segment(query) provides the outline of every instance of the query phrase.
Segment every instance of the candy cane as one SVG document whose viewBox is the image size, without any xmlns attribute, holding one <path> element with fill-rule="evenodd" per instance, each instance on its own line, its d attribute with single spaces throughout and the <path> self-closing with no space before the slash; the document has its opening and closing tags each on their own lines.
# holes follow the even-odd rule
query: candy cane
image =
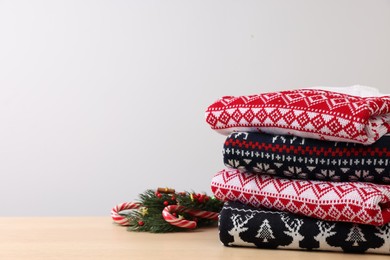
<svg viewBox="0 0 390 260">
<path fill-rule="evenodd" d="M 127 203 L 123 203 L 116 206 L 111 210 L 111 216 L 114 221 L 115 222 L 121 225 L 125 226 L 129 225 L 129 221 L 126 217 L 119 214 L 119 212 L 124 211 L 122 210 L 136 209 L 140 208 L 140 203 L 128 202 Z"/>
<path fill-rule="evenodd" d="M 177 205 L 170 205 L 166 207 L 165 207 L 162 213 L 163 218 L 169 223 L 172 225 L 177 226 L 183 228 L 187 228 L 191 229 L 196 228 L 197 224 L 196 221 L 192 221 L 179 218 L 175 217 L 170 213 L 176 212 L 180 212 L 187 213 L 193 216 L 201 218 L 214 220 L 218 220 L 218 216 L 219 214 L 215 212 L 204 211 L 198 210 L 188 209 L 183 206 Z"/>
</svg>

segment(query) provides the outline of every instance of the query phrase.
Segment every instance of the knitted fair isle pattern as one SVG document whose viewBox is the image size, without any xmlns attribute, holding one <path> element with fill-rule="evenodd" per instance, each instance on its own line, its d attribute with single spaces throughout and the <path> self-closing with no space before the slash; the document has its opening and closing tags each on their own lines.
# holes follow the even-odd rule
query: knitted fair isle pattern
<svg viewBox="0 0 390 260">
<path fill-rule="evenodd" d="M 224 169 L 217 173 L 212 179 L 211 188 L 216 198 L 222 201 L 237 201 L 252 206 L 284 211 L 325 220 L 349 222 L 364 224 L 368 224 L 380 226 L 390 222 L 390 185 L 382 185 L 370 183 L 358 182 L 332 182 L 289 179 L 280 178 L 267 175 L 259 175 L 248 173 L 243 173 L 236 169 Z"/>
<path fill-rule="evenodd" d="M 322 250 L 327 251 L 338 251 L 358 253 L 371 253 L 390 254 L 390 223 L 382 226 L 377 226 L 338 222 L 325 221 L 312 218 L 298 216 L 287 212 L 280 212 L 254 208 L 239 203 L 227 202 L 220 213 L 219 224 L 219 236 L 222 243 L 226 246 L 242 246 L 272 249 Z"/>
<path fill-rule="evenodd" d="M 323 90 L 301 89 L 302 90 L 285 91 L 237 97 L 225 96 L 209 106 L 206 112 L 206 121 L 213 129 L 223 134 L 229 134 L 233 132 L 264 132 L 276 134 L 287 134 L 324 140 L 352 142 L 367 144 L 371 144 L 390 131 L 390 96 L 378 97 L 357 97 Z"/>
<path fill-rule="evenodd" d="M 286 135 L 271 135 L 263 133 L 238 132 L 230 134 L 225 141 L 223 151 L 223 158 L 224 162 L 227 167 L 233 168 L 258 174 L 267 174 L 286 178 L 301 179 L 336 181 L 352 181 L 369 182 L 385 184 L 390 184 L 390 149 L 388 148 L 390 144 L 390 136 L 387 135 L 382 137 L 376 142 L 369 146 L 355 143 L 337 142 L 319 140 Z"/>
</svg>

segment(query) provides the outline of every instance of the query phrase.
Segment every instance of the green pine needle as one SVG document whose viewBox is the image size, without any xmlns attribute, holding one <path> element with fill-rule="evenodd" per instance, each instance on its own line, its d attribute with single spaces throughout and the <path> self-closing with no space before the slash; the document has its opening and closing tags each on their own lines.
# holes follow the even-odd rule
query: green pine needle
<svg viewBox="0 0 390 260">
<path fill-rule="evenodd" d="M 129 225 L 128 230 L 131 231 L 161 233 L 187 231 L 187 229 L 174 226 L 165 221 L 162 215 L 162 212 L 166 205 L 181 205 L 188 209 L 210 211 L 219 213 L 222 208 L 223 203 L 222 202 L 210 197 L 205 194 L 200 194 L 185 192 L 171 194 L 161 193 L 157 193 L 153 190 L 146 190 L 145 192 L 139 195 L 139 202 L 142 206 L 140 209 L 127 212 L 125 216 L 129 219 Z M 197 221 L 197 227 L 207 226 L 215 224 L 216 221 L 205 219 L 196 219 L 188 214 L 177 212 L 177 215 L 181 215 L 187 220 L 193 220 Z"/>
</svg>

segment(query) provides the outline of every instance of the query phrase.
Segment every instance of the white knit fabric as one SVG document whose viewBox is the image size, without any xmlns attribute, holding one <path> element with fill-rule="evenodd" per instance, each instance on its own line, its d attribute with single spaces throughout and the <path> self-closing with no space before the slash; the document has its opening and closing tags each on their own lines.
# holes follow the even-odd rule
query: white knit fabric
<svg viewBox="0 0 390 260">
<path fill-rule="evenodd" d="M 386 94 L 380 93 L 380 91 L 376 88 L 367 86 L 357 85 L 354 85 L 350 86 L 341 87 L 321 86 L 316 86 L 308 88 L 310 89 L 317 89 L 331 91 L 350 95 L 362 97 L 373 97 L 386 96 L 390 95 L 390 94 Z"/>
</svg>

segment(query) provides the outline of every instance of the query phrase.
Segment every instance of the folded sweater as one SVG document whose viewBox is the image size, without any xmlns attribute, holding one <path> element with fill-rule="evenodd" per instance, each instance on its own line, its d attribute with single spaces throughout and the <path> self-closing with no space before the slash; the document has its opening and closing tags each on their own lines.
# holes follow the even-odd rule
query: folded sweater
<svg viewBox="0 0 390 260">
<path fill-rule="evenodd" d="M 385 94 L 380 92 L 379 89 L 373 87 L 360 85 L 354 85 L 350 86 L 343 86 L 339 87 L 331 86 L 318 86 L 308 88 L 310 89 L 316 89 L 330 91 L 340 93 L 342 93 L 355 96 L 364 97 L 373 97 L 386 96 L 390 96 L 390 94 Z"/>
<path fill-rule="evenodd" d="M 357 182 L 334 182 L 302 180 L 280 178 L 267 175 L 259 175 L 241 172 L 235 169 L 224 169 L 217 173 L 212 179 L 211 188 L 216 198 L 223 201 L 237 201 L 247 205 L 289 212 L 297 214 L 325 220 L 334 221 L 350 222 L 380 226 L 390 222 L 390 185 L 383 185 L 371 183 Z"/>
<path fill-rule="evenodd" d="M 289 178 L 334 181 L 355 181 L 379 183 L 386 184 L 390 184 L 390 136 L 384 136 L 372 145 L 365 145 L 353 143 L 326 141 L 287 135 L 272 135 L 263 133 L 237 132 L 229 135 L 224 143 L 223 152 L 223 161 L 227 167 L 236 168 L 241 170 L 259 174 L 265 174 Z"/>
<path fill-rule="evenodd" d="M 281 212 L 255 208 L 239 203 L 227 202 L 220 213 L 219 222 L 219 233 L 220 241 L 226 246 L 242 246 L 272 249 L 322 250 L 329 251 L 338 251 L 358 253 L 363 253 L 367 252 L 371 253 L 390 254 L 390 224 L 379 226 L 356 224 L 351 223 L 326 221 L 297 215 L 286 212 Z"/>
<path fill-rule="evenodd" d="M 206 111 L 206 122 L 216 131 L 223 134 L 229 134 L 236 131 L 246 132 L 263 132 L 277 134 L 287 134 L 324 140 L 352 142 L 366 144 L 371 144 L 390 131 L 390 96 L 378 97 L 359 97 L 323 90 L 302 89 L 296 90 L 275 92 L 244 96 L 225 96 L 210 105 Z"/>
</svg>

